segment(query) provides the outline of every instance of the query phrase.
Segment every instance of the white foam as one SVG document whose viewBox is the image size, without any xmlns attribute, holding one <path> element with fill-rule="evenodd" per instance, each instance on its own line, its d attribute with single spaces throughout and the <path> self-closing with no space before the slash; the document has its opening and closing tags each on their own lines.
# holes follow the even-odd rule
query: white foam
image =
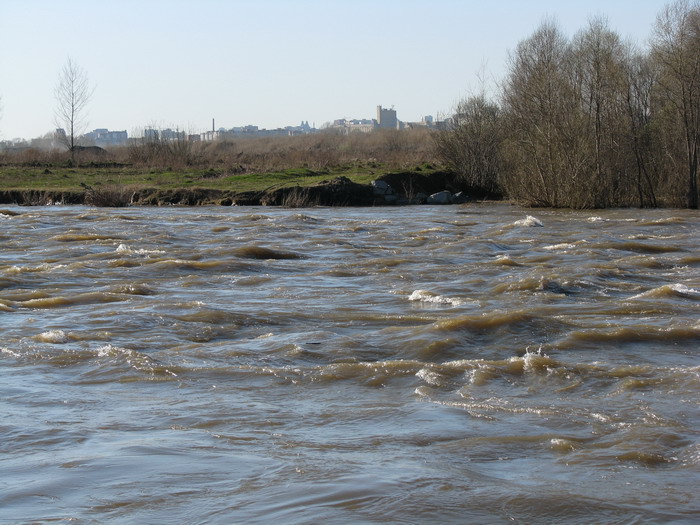
<svg viewBox="0 0 700 525">
<path fill-rule="evenodd" d="M 573 249 L 576 245 L 572 243 L 558 243 L 560 244 L 550 245 L 543 247 L 544 250 L 553 251 L 560 251 L 564 250 Z"/>
<path fill-rule="evenodd" d="M 688 287 L 687 285 L 676 283 L 677 284 L 670 285 L 670 289 L 682 295 L 691 296 L 700 296 L 700 291 L 693 288 Z"/>
<path fill-rule="evenodd" d="M 36 340 L 43 342 L 55 344 L 60 344 L 68 342 L 68 338 L 66 334 L 63 330 L 51 330 L 40 334 L 36 336 Z"/>
<path fill-rule="evenodd" d="M 643 299 L 648 298 L 663 296 L 664 293 L 670 292 L 676 295 L 687 298 L 700 299 L 700 291 L 680 283 L 676 283 L 671 285 L 664 285 L 630 297 L 629 300 Z"/>
<path fill-rule="evenodd" d="M 59 264 L 51 265 L 47 263 L 43 263 L 36 266 L 20 266 L 14 265 L 7 269 L 7 274 L 34 273 L 50 272 L 57 269 L 61 269 L 66 267 L 67 265 L 63 264 Z"/>
<path fill-rule="evenodd" d="M 166 252 L 160 250 L 154 250 L 138 249 L 136 250 L 127 245 L 122 243 L 123 244 L 119 244 L 115 251 L 118 253 L 123 254 L 147 255 L 152 254 L 162 254 Z"/>
<path fill-rule="evenodd" d="M 529 215 L 524 219 L 518 220 L 513 223 L 514 226 L 531 227 L 544 227 L 543 223 L 535 217 Z"/>
<path fill-rule="evenodd" d="M 444 381 L 440 374 L 426 368 L 422 368 L 414 375 L 429 385 L 440 386 Z"/>
<path fill-rule="evenodd" d="M 0 349 L 0 353 L 9 355 L 13 357 L 18 358 L 22 355 L 5 347 L 1 347 Z"/>
<path fill-rule="evenodd" d="M 443 296 L 424 290 L 416 290 L 408 297 L 409 301 L 415 301 L 439 304 L 449 304 L 455 306 L 464 304 L 464 302 L 457 298 L 452 298 Z"/>
</svg>

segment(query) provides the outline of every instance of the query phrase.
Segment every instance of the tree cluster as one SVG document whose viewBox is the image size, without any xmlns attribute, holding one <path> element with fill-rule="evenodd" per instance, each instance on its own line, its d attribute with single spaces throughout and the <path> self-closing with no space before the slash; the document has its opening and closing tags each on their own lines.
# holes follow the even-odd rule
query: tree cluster
<svg viewBox="0 0 700 525">
<path fill-rule="evenodd" d="M 444 131 L 436 134 L 436 147 L 441 158 L 471 186 L 486 193 L 501 194 L 526 205 L 580 208 L 627 206 L 652 207 L 661 206 L 698 207 L 698 147 L 700 143 L 700 3 L 696 0 L 678 0 L 659 13 L 648 48 L 640 49 L 622 39 L 602 18 L 596 18 L 570 39 L 551 21 L 544 22 L 512 52 L 499 98 L 490 101 L 483 93 L 462 101 Z"/>
</svg>

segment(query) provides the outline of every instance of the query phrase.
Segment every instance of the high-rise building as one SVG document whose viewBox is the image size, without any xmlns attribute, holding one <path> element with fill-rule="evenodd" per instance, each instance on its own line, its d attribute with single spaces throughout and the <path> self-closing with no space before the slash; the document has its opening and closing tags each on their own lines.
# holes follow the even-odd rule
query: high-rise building
<svg viewBox="0 0 700 525">
<path fill-rule="evenodd" d="M 384 109 L 380 104 L 377 108 L 377 119 L 378 127 L 381 128 L 398 129 L 398 122 L 396 112 L 394 109 Z"/>
</svg>

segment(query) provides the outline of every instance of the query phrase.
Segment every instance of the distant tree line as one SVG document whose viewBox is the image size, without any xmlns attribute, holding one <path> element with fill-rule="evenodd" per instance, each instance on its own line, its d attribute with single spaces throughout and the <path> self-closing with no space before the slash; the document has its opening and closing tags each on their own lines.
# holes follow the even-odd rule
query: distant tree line
<svg viewBox="0 0 700 525">
<path fill-rule="evenodd" d="M 680 0 L 666 7 L 657 17 L 648 48 L 639 49 L 609 28 L 605 18 L 595 18 L 571 38 L 567 38 L 553 21 L 544 22 L 512 52 L 499 96 L 490 100 L 484 93 L 462 100 L 444 131 L 435 135 L 438 156 L 470 186 L 485 194 L 502 195 L 526 205 L 580 208 L 628 206 L 649 207 L 666 206 L 698 208 L 698 149 L 700 142 L 700 3 L 696 0 Z"/>
</svg>

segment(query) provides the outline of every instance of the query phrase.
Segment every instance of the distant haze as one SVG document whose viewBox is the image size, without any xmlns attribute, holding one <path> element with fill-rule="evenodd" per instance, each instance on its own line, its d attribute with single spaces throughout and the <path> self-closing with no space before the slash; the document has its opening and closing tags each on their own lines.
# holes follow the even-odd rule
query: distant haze
<svg viewBox="0 0 700 525">
<path fill-rule="evenodd" d="M 88 111 L 88 129 L 103 128 L 132 132 L 149 125 L 177 128 L 195 133 L 210 129 L 214 117 L 218 128 L 254 124 L 268 129 L 307 122 L 318 127 L 337 118 L 374 118 L 377 105 L 395 108 L 401 121 L 418 121 L 423 116 L 449 113 L 459 99 L 482 88 L 494 90 L 505 69 L 509 52 L 547 17 L 554 18 L 568 35 L 584 27 L 591 16 L 606 15 L 613 30 L 644 45 L 665 2 L 657 0 L 622 1 L 606 0 L 494 0 L 490 2 L 463 0 L 229 0 L 137 0 L 105 1 L 1 0 L 0 5 L 0 139 L 36 137 L 54 129 L 54 88 L 59 72 L 69 55 L 86 71 L 95 89 Z"/>
</svg>

